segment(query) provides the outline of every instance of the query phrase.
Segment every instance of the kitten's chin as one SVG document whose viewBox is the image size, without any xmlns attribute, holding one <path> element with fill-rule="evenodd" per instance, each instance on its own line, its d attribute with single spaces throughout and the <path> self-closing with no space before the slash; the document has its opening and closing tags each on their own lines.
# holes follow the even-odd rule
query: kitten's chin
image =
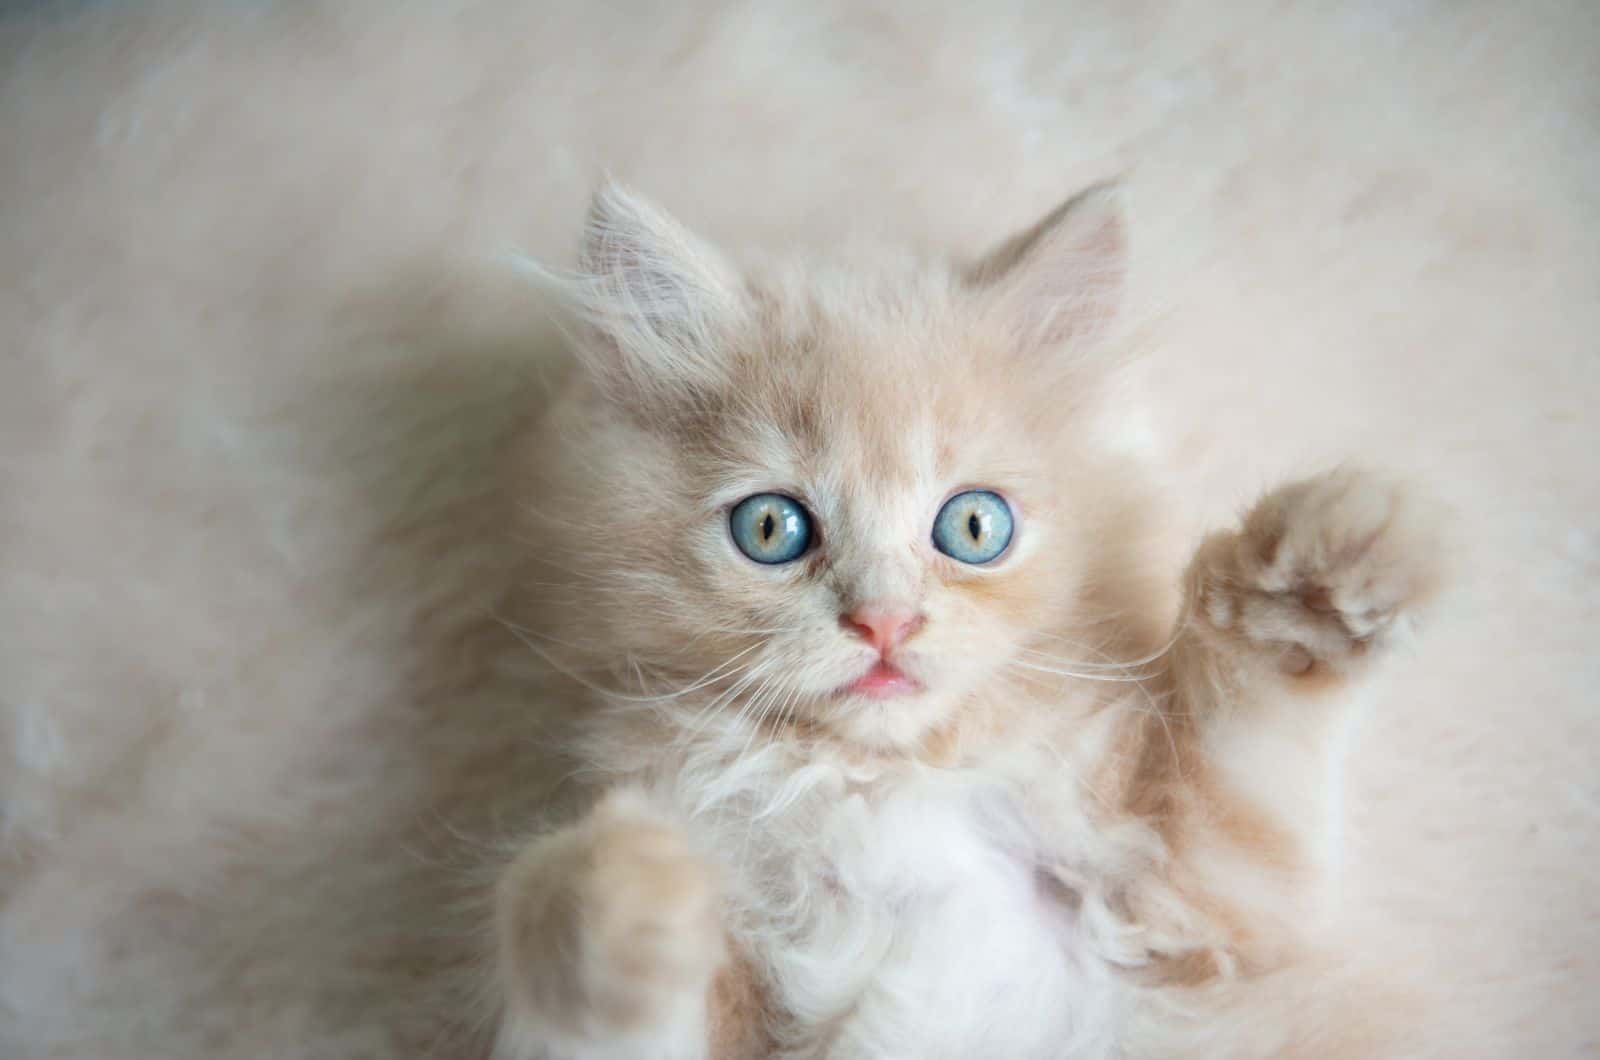
<svg viewBox="0 0 1600 1060">
<path fill-rule="evenodd" d="M 842 740 L 876 752 L 906 752 L 919 748 L 930 731 L 936 729 L 949 715 L 949 707 L 942 697 L 931 696 L 918 686 L 917 692 L 884 695 L 846 694 L 835 699 L 833 715 L 825 721 L 826 726 Z"/>
</svg>

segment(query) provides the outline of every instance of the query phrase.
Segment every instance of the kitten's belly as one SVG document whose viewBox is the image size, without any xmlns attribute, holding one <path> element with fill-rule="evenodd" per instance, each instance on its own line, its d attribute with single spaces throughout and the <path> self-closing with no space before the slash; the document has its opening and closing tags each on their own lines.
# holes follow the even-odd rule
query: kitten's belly
<svg viewBox="0 0 1600 1060">
<path fill-rule="evenodd" d="M 804 918 L 776 953 L 777 985 L 785 1007 L 811 1032 L 792 1055 L 842 1060 L 993 1057 L 1023 1060 L 1092 1057 L 1105 1054 L 1113 1013 L 1113 986 L 1107 967 L 1084 944 L 1073 910 L 1039 882 L 1024 829 L 1006 799 L 979 791 L 918 785 L 871 804 L 858 797 L 836 806 L 821 823 L 822 889 L 813 876 Z"/>
</svg>

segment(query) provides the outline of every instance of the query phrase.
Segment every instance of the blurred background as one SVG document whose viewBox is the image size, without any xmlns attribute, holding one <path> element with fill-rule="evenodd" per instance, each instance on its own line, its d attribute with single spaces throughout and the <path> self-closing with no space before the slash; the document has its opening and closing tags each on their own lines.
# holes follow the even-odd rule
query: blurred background
<svg viewBox="0 0 1600 1060">
<path fill-rule="evenodd" d="M 485 831 L 514 810 L 515 762 L 472 745 L 475 718 L 518 708 L 514 681 L 488 645 L 442 644 L 430 631 L 449 589 L 492 595 L 503 442 L 536 404 L 549 324 L 503 261 L 510 249 L 570 265 L 587 195 L 607 170 L 726 245 L 827 247 L 851 238 L 888 238 L 929 252 L 970 256 L 1099 178 L 1125 182 L 1133 243 L 1131 322 L 1150 343 L 1147 399 L 1128 407 L 1129 437 L 1163 455 L 1176 540 L 1189 541 L 1272 481 L 1347 458 L 1415 476 L 1452 506 L 1461 562 L 1457 597 L 1391 683 L 1354 759 L 1342 934 L 1369 958 L 1403 968 L 1439 1000 L 1427 1032 L 1441 1058 L 1600 1054 L 1600 651 L 1600 4 L 1571 2 L 1133 3 L 522 3 L 507 0 L 0 4 L 0 1054 L 10 1057 L 383 1056 L 442 1033 L 417 999 L 437 978 L 430 926 L 449 839 L 416 819 Z M 484 763 L 473 786 L 439 780 L 451 755 Z"/>
</svg>

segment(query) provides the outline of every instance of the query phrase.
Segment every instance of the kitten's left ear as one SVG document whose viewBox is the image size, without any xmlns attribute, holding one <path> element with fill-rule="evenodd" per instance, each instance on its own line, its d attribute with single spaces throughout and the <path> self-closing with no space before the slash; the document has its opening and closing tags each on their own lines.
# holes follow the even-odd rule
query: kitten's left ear
<svg viewBox="0 0 1600 1060">
<path fill-rule="evenodd" d="M 1120 188 L 1113 184 L 1098 184 L 1072 198 L 1034 225 L 1006 241 L 965 271 L 965 281 L 994 300 L 995 311 L 1025 347 L 1051 347 L 1092 341 L 1107 331 L 1116 317 L 1123 292 L 1127 257 Z"/>
</svg>

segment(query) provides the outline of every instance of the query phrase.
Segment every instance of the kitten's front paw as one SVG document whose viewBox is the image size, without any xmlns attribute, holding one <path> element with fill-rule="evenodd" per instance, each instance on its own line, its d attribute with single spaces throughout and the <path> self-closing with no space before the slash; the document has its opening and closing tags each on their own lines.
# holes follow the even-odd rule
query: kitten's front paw
<svg viewBox="0 0 1600 1060">
<path fill-rule="evenodd" d="M 1266 497 L 1248 514 L 1239 532 L 1213 535 L 1200 549 L 1191 577 L 1195 617 L 1232 642 L 1265 651 L 1286 674 L 1307 674 L 1319 668 L 1343 672 L 1387 641 L 1434 591 L 1439 580 L 1439 542 L 1431 512 L 1402 488 L 1360 471 L 1341 470 L 1286 485 Z"/>
<path fill-rule="evenodd" d="M 593 1041 L 672 1035 L 700 1024 L 711 980 L 726 959 L 725 936 L 717 914 L 718 891 L 713 869 L 693 851 L 683 833 L 631 794 L 606 797 L 576 828 L 537 843 L 503 878 L 499 894 L 501 945 L 511 983 L 511 998 L 542 1018 L 568 1024 L 568 1033 Z"/>
</svg>

